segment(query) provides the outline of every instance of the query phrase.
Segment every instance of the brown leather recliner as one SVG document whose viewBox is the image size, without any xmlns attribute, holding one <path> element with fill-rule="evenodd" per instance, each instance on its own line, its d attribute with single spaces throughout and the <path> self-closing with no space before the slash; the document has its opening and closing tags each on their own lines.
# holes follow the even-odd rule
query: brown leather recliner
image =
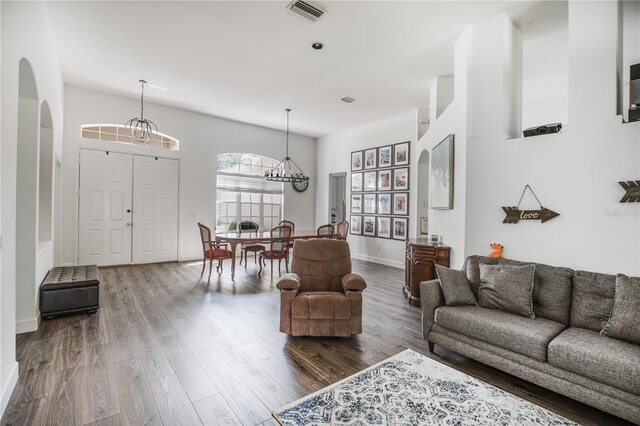
<svg viewBox="0 0 640 426">
<path fill-rule="evenodd" d="M 366 287 L 366 283 L 362 277 L 351 273 L 351 261 L 349 244 L 345 241 L 322 239 L 296 240 L 293 251 L 291 268 L 292 272 L 282 276 L 276 286 L 281 292 L 280 331 L 295 336 L 348 336 L 362 333 L 362 292 Z"/>
</svg>

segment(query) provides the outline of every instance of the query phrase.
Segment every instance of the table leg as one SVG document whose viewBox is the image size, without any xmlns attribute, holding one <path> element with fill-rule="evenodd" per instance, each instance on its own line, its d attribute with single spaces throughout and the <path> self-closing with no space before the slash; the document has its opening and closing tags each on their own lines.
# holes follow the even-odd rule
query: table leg
<svg viewBox="0 0 640 426">
<path fill-rule="evenodd" d="M 230 242 L 232 255 L 231 262 L 231 276 L 233 280 L 235 275 L 236 255 L 236 250 L 238 243 L 239 242 L 233 241 Z"/>
</svg>

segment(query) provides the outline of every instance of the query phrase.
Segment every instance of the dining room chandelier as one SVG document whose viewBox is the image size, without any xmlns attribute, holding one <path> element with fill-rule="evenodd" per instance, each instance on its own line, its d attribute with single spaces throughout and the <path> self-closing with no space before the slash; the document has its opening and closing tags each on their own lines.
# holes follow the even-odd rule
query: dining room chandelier
<svg viewBox="0 0 640 426">
<path fill-rule="evenodd" d="M 309 177 L 293 160 L 289 155 L 289 116 L 291 109 L 287 108 L 286 111 L 287 117 L 286 140 L 286 154 L 284 159 L 275 167 L 265 172 L 265 179 L 269 181 L 280 182 L 304 182 L 309 181 Z"/>
<path fill-rule="evenodd" d="M 131 133 L 131 138 L 133 142 L 147 145 L 151 142 L 153 133 L 158 133 L 158 127 L 151 121 L 144 118 L 144 87 L 147 81 L 143 80 L 138 80 L 141 84 L 141 92 L 140 103 L 141 111 L 139 117 L 133 118 L 126 123 L 126 125 L 129 129 Z"/>
</svg>

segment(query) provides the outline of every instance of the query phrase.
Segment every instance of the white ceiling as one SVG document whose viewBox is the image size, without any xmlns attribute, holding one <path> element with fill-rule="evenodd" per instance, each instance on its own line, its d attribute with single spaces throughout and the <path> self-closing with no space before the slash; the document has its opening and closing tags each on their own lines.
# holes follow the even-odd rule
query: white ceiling
<svg viewBox="0 0 640 426">
<path fill-rule="evenodd" d="M 523 30 L 536 27 L 536 22 L 546 22 L 564 2 L 512 1 L 408 2 L 388 1 L 372 2 L 324 1 L 312 2 L 328 11 L 317 23 L 308 22 L 286 10 L 287 1 L 148 2 L 47 2 L 65 83 L 132 98 L 139 97 L 139 79 L 146 79 L 150 84 L 165 87 L 167 92 L 147 87 L 145 98 L 152 102 L 278 129 L 285 127 L 285 107 L 292 107 L 291 128 L 293 132 L 315 137 L 366 124 L 428 106 L 428 87 L 436 76 L 451 73 L 453 68 L 453 43 L 463 27 L 502 11 L 507 12 Z M 326 47 L 320 51 L 312 50 L 310 44 L 320 40 Z M 349 104 L 339 101 L 344 95 L 355 98 L 356 102 Z"/>
</svg>

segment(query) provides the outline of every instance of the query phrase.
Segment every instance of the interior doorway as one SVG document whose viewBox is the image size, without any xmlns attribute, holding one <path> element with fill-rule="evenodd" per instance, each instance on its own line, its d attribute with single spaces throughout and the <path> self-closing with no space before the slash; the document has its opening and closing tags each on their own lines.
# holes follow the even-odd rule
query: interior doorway
<svg viewBox="0 0 640 426">
<path fill-rule="evenodd" d="M 333 173 L 329 175 L 329 208 L 328 212 L 329 218 L 329 223 L 335 225 L 344 220 L 346 220 L 346 172 L 340 173 Z"/>
<path fill-rule="evenodd" d="M 423 236 L 427 235 L 429 231 L 428 227 L 429 209 L 429 196 L 430 174 L 430 156 L 429 151 L 425 149 L 421 154 L 418 161 L 418 188 L 417 213 L 418 221 L 417 226 L 419 235 Z"/>
</svg>

